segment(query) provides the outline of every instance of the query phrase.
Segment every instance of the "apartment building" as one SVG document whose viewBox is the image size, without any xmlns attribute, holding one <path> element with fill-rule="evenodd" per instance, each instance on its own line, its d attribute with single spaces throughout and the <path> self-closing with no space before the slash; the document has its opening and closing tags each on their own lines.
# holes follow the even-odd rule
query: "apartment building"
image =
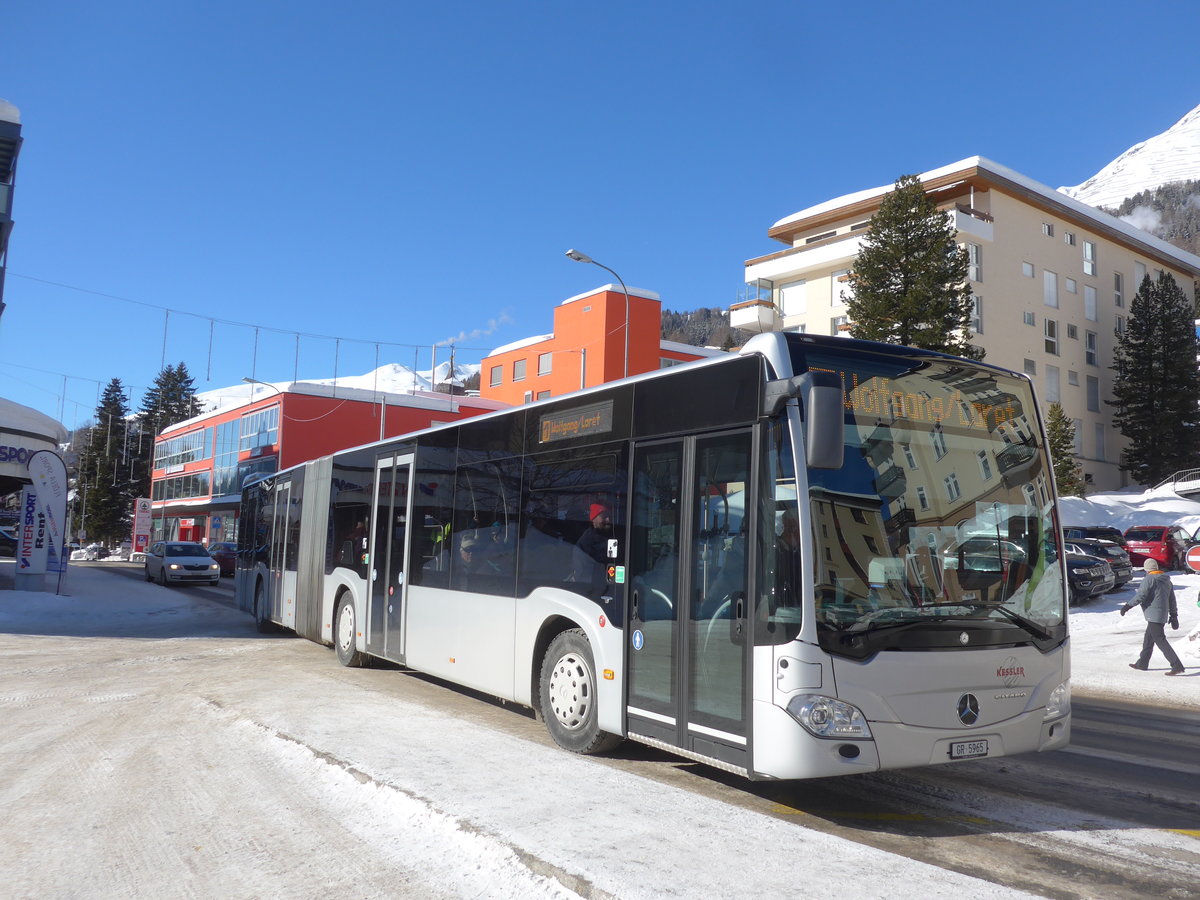
<svg viewBox="0 0 1200 900">
<path fill-rule="evenodd" d="M 481 361 L 480 397 L 515 405 L 561 395 L 649 371 L 722 353 L 718 350 L 661 340 L 661 302 L 655 292 L 636 289 L 625 291 L 611 283 L 564 300 L 553 311 L 553 332 L 519 340 L 495 349 Z"/>
<path fill-rule="evenodd" d="M 1043 409 L 1056 400 L 1075 424 L 1076 452 L 1090 489 L 1111 490 L 1126 486 L 1127 478 L 1118 468 L 1124 441 L 1112 420 L 1113 356 L 1117 335 L 1125 328 L 1130 302 L 1143 278 L 1167 271 L 1193 301 L 1200 258 L 988 159 L 976 156 L 920 175 L 927 192 L 955 223 L 959 242 L 970 254 L 970 284 L 974 295 L 973 342 L 986 351 L 986 361 L 1031 375 Z M 747 299 L 731 307 L 731 325 L 748 331 L 790 330 L 848 335 L 850 325 L 845 304 L 851 290 L 848 276 L 872 217 L 891 184 L 832 199 L 781 219 L 767 233 L 787 248 L 746 262 Z"/>
</svg>

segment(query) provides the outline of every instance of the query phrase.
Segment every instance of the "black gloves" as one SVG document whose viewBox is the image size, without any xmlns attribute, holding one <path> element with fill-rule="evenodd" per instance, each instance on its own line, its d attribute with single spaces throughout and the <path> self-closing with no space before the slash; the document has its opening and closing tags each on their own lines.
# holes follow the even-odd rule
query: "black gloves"
<svg viewBox="0 0 1200 900">
<path fill-rule="evenodd" d="M 1122 606 L 1119 610 L 1120 615 L 1123 616 L 1128 612 L 1130 607 L 1126 606 Z"/>
<path fill-rule="evenodd" d="M 1170 627 L 1174 630 L 1178 630 L 1179 624 L 1177 616 L 1172 616 L 1169 620 Z"/>
</svg>

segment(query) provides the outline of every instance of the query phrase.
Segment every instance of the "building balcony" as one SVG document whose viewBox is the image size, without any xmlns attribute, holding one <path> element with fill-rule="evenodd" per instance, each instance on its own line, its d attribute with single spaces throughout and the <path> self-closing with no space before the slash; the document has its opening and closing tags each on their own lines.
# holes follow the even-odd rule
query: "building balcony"
<svg viewBox="0 0 1200 900">
<path fill-rule="evenodd" d="M 892 465 L 877 476 L 875 480 L 875 486 L 878 494 L 888 499 L 894 499 L 904 494 L 906 490 L 906 478 L 904 470 L 898 466 Z"/>
<path fill-rule="evenodd" d="M 876 426 L 864 440 L 862 444 L 862 453 L 876 466 L 881 465 L 893 456 L 894 452 L 891 427 L 882 424 Z"/>
<path fill-rule="evenodd" d="M 969 235 L 981 240 L 991 242 L 993 238 L 994 226 L 994 217 L 990 214 L 983 211 L 971 208 L 963 204 L 957 204 L 952 212 L 954 226 L 960 235 Z"/>
<path fill-rule="evenodd" d="M 781 313 L 771 300 L 750 300 L 735 304 L 730 307 L 730 327 L 758 334 L 768 332 L 781 330 L 783 319 Z"/>
</svg>

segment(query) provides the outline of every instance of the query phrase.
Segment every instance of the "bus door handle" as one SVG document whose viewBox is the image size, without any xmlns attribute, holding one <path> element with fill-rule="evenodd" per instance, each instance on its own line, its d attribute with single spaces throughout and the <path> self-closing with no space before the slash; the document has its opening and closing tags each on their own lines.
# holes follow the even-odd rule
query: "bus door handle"
<svg viewBox="0 0 1200 900">
<path fill-rule="evenodd" d="M 745 592 L 738 591 L 731 596 L 730 641 L 734 644 L 742 644 L 743 634 L 745 610 Z"/>
<path fill-rule="evenodd" d="M 639 591 L 635 588 L 631 594 L 631 620 L 640 621 L 639 616 Z"/>
</svg>

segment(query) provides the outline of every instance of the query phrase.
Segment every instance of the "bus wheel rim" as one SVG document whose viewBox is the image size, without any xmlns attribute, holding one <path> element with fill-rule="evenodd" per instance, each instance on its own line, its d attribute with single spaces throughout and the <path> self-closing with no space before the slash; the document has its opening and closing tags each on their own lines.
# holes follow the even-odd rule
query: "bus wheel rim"
<svg viewBox="0 0 1200 900">
<path fill-rule="evenodd" d="M 351 648 L 353 641 L 353 610 L 348 604 L 343 606 L 341 615 L 339 619 L 338 638 L 340 646 L 344 649 Z"/>
<path fill-rule="evenodd" d="M 551 707 L 558 722 L 566 729 L 577 730 L 585 724 L 593 695 L 591 672 L 582 658 L 578 654 L 571 653 L 560 657 L 551 674 L 549 682 L 549 696 Z"/>
</svg>

